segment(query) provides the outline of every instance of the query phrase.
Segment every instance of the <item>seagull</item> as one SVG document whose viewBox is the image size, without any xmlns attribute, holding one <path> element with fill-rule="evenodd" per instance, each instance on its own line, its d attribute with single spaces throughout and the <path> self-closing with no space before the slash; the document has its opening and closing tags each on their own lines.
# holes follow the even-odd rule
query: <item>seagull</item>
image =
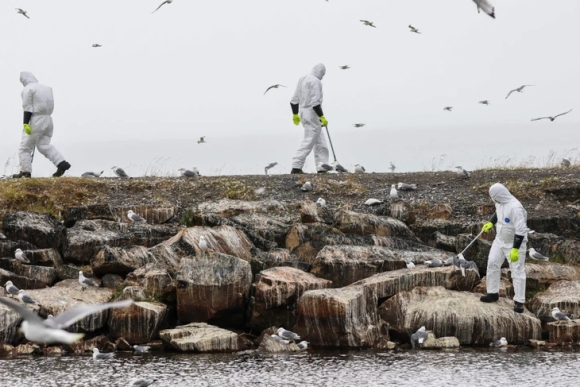
<svg viewBox="0 0 580 387">
<path fill-rule="evenodd" d="M 463 278 L 466 274 L 466 270 L 474 270 L 479 273 L 479 270 L 476 263 L 472 261 L 468 261 L 463 258 L 463 259 L 459 258 L 459 264 Z"/>
<path fill-rule="evenodd" d="M 4 234 L 0 233 L 0 240 L 6 240 L 7 238 Z"/>
<path fill-rule="evenodd" d="M 413 268 L 415 268 L 415 264 L 411 261 L 409 260 L 410 261 L 405 260 L 406 264 L 406 267 L 410 269 Z"/>
<path fill-rule="evenodd" d="M 100 353 L 100 352 L 98 348 L 93 348 L 93 359 L 96 360 L 104 360 L 113 358 L 114 354 L 115 353 Z"/>
<path fill-rule="evenodd" d="M 127 213 L 127 218 L 128 218 L 130 222 L 139 223 L 146 223 L 147 221 L 143 218 L 140 216 L 136 214 L 131 210 L 130 209 Z"/>
<path fill-rule="evenodd" d="M 302 185 L 301 190 L 305 192 L 310 191 L 312 191 L 313 188 L 311 182 L 307 181 L 309 182 L 306 182 Z"/>
<path fill-rule="evenodd" d="M 564 158 L 561 163 L 560 165 L 564 168 L 572 166 L 571 165 L 571 163 L 569 159 L 566 159 Z M 4 239 L 2 237 L 2 234 L 0 234 L 0 239 Z"/>
<path fill-rule="evenodd" d="M 15 251 L 15 259 L 23 263 L 30 263 L 30 261 L 25 254 L 20 248 L 17 248 Z"/>
<path fill-rule="evenodd" d="M 471 173 L 465 170 L 460 166 L 456 166 L 456 174 L 461 178 L 469 178 L 471 177 Z"/>
<path fill-rule="evenodd" d="M 364 204 L 368 206 L 380 205 L 381 204 L 385 202 L 374 198 L 369 198 L 371 199 L 366 200 Z"/>
<path fill-rule="evenodd" d="M 184 168 L 181 168 L 177 171 L 179 171 L 182 177 L 190 178 L 194 178 L 199 176 L 199 174 L 194 172 L 195 171 L 188 170 Z"/>
<path fill-rule="evenodd" d="M 116 166 L 114 166 L 110 169 L 112 169 L 116 176 L 117 176 L 121 178 L 129 178 L 129 177 L 125 171 L 123 169 Z"/>
<path fill-rule="evenodd" d="M 420 327 L 417 332 L 411 335 L 411 340 L 412 348 L 414 349 L 418 346 L 422 346 L 425 340 L 427 339 L 428 335 L 424 326 Z"/>
<path fill-rule="evenodd" d="M 268 175 L 268 170 L 269 170 L 279 164 L 277 162 L 273 162 L 269 164 L 264 168 L 265 170 L 265 174 Z"/>
<path fill-rule="evenodd" d="M 366 171 L 364 167 L 359 164 L 355 164 L 354 167 L 354 173 L 365 173 Z"/>
<path fill-rule="evenodd" d="M 27 16 L 27 11 L 25 11 L 19 8 L 14 8 L 16 9 L 18 14 L 21 14 L 27 18 L 30 19 L 28 15 Z"/>
<path fill-rule="evenodd" d="M 192 167 L 190 170 L 198 176 L 202 176 L 201 175 L 197 167 Z"/>
<path fill-rule="evenodd" d="M 483 100 L 478 102 L 479 104 L 488 105 L 490 104 L 488 100 Z"/>
<path fill-rule="evenodd" d="M 302 341 L 298 343 L 297 344 L 298 348 L 302 351 L 306 350 L 308 347 L 308 342 L 306 341 Z"/>
<path fill-rule="evenodd" d="M 333 167 L 337 172 L 348 173 L 348 170 L 344 168 L 341 164 L 336 161 L 333 163 Z"/>
<path fill-rule="evenodd" d="M 428 267 L 439 267 L 443 266 L 443 261 L 439 259 L 431 259 L 433 260 L 428 260 L 424 262 L 427 266 Z"/>
<path fill-rule="evenodd" d="M 322 207 L 326 207 L 326 200 L 322 198 L 317 198 L 319 199 L 315 202 L 317 206 Z"/>
<path fill-rule="evenodd" d="M 519 87 L 510 91 L 507 95 L 505 99 L 507 99 L 513 92 L 517 92 L 522 93 L 524 88 L 530 86 L 536 86 L 534 85 L 523 85 Z"/>
<path fill-rule="evenodd" d="M 38 305 L 38 303 L 34 300 L 27 294 L 26 294 L 24 290 L 20 289 L 18 293 L 18 297 L 20 300 L 21 301 L 26 304 Z"/>
<path fill-rule="evenodd" d="M 18 295 L 19 291 L 19 289 L 15 286 L 13 285 L 12 281 L 7 281 L 5 285 L 5 288 L 7 292 L 8 293 L 12 296 L 14 295 Z"/>
<path fill-rule="evenodd" d="M 205 143 L 206 143 L 205 138 L 207 136 L 202 136 L 197 142 L 198 144 Z"/>
<path fill-rule="evenodd" d="M 560 311 L 561 310 L 557 307 L 554 307 L 552 311 L 552 316 L 555 320 L 560 321 L 571 321 L 569 317 L 567 315 Z"/>
<path fill-rule="evenodd" d="M 82 287 L 82 291 L 86 289 L 86 286 L 99 287 L 99 285 L 90 279 L 85 277 L 82 271 L 79 271 L 79 278 L 78 280 Z"/>
<path fill-rule="evenodd" d="M 342 65 L 344 66 L 339 66 L 339 68 L 343 70 L 350 69 L 350 66 L 348 65 Z"/>
<path fill-rule="evenodd" d="M 277 331 L 277 335 L 284 339 L 295 340 L 300 340 L 300 336 L 293 332 L 285 329 L 282 327 L 280 327 Z"/>
<path fill-rule="evenodd" d="M 540 261 L 549 261 L 549 258 L 543 255 L 538 252 L 533 248 L 531 248 L 528 250 L 530 258 Z"/>
<path fill-rule="evenodd" d="M 151 348 L 150 346 L 146 346 L 134 345 L 133 347 L 135 351 L 135 352 L 140 353 L 144 353 L 149 352 Z"/>
<path fill-rule="evenodd" d="M 129 299 L 124 301 L 101 304 L 87 305 L 79 306 L 68 310 L 51 319 L 43 320 L 35 313 L 11 299 L 1 297 L 0 302 L 9 307 L 21 315 L 24 320 L 21 325 L 24 336 L 30 341 L 38 343 L 53 344 L 71 344 L 81 339 L 85 335 L 82 333 L 71 333 L 64 330 L 72 324 L 89 315 L 112 308 L 118 308 L 127 307 L 133 304 L 133 300 Z"/>
<path fill-rule="evenodd" d="M 264 94 L 265 95 L 270 89 L 282 87 L 286 88 L 286 86 L 280 84 L 277 84 L 273 85 L 267 88 Z"/>
<path fill-rule="evenodd" d="M 571 112 L 572 110 L 571 108 L 569 111 L 559 114 L 555 116 L 543 117 L 532 119 L 530 120 L 532 121 L 536 121 L 544 119 L 549 119 L 552 123 L 557 117 L 562 116 Z"/>
<path fill-rule="evenodd" d="M 102 47 L 102 45 L 98 44 L 93 44 L 92 47 L 97 48 Z"/>
<path fill-rule="evenodd" d="M 507 347 L 508 343 L 504 336 L 500 338 L 502 339 L 490 343 L 490 347 Z"/>
<path fill-rule="evenodd" d="M 100 177 L 103 173 L 105 171 L 97 172 L 93 172 L 89 171 L 82 174 L 81 177 L 86 178 L 96 178 Z"/>
<path fill-rule="evenodd" d="M 390 193 L 390 197 L 394 199 L 398 199 L 401 198 L 401 197 L 398 192 L 394 183 L 393 185 L 392 183 Z"/>
<path fill-rule="evenodd" d="M 276 334 L 275 334 L 271 336 L 275 341 L 285 344 L 290 344 L 290 341 L 285 339 L 284 339 Z"/>
<path fill-rule="evenodd" d="M 330 165 L 325 163 L 321 163 L 317 164 L 317 171 L 322 172 L 328 172 L 333 170 L 334 169 L 333 166 Z"/>
<path fill-rule="evenodd" d="M 390 165 L 389 169 L 392 170 L 390 171 L 394 173 L 396 168 L 396 166 L 391 162 L 390 161 Z"/>
<path fill-rule="evenodd" d="M 353 125 L 355 128 L 359 128 L 364 126 L 367 124 L 362 123 L 358 123 Z"/>
<path fill-rule="evenodd" d="M 366 20 L 360 20 L 360 22 L 362 22 L 365 26 L 369 26 L 375 28 L 377 27 L 373 24 L 374 23 Z"/>
<path fill-rule="evenodd" d="M 166 0 L 158 6 L 156 10 L 151 13 L 155 13 L 158 10 L 165 4 L 170 4 L 174 1 L 172 0 Z"/>
<path fill-rule="evenodd" d="M 266 188 L 265 187 L 262 187 L 255 189 L 254 192 L 256 195 L 262 195 L 266 190 Z"/>
<path fill-rule="evenodd" d="M 447 106 L 446 108 L 445 106 L 443 110 L 451 112 L 453 107 L 451 106 Z"/>
<path fill-rule="evenodd" d="M 482 10 L 487 14 L 493 18 L 495 18 L 495 10 L 493 5 L 487 0 L 472 0 L 476 3 L 477 7 L 478 13 Z"/>
<path fill-rule="evenodd" d="M 135 380 L 131 385 L 131 387 L 147 387 L 151 385 L 157 381 L 155 380 L 151 380 L 141 379 L 137 379 L 139 380 Z"/>
<path fill-rule="evenodd" d="M 421 34 L 418 29 L 414 27 L 411 25 L 409 25 L 410 32 L 414 33 Z"/>
<path fill-rule="evenodd" d="M 203 235 L 199 237 L 199 241 L 198 245 L 200 249 L 203 252 L 207 252 L 205 251 L 209 250 L 209 245 L 207 241 Z"/>
<path fill-rule="evenodd" d="M 417 185 L 415 184 L 410 184 L 399 182 L 396 189 L 406 191 L 415 190 L 417 189 Z"/>
</svg>

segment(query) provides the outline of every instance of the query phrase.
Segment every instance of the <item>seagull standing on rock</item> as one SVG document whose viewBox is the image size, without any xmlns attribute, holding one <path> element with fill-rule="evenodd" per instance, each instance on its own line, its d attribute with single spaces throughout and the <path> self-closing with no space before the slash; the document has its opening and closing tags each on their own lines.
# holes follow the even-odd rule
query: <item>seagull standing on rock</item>
<svg viewBox="0 0 580 387">
<path fill-rule="evenodd" d="M 83 291 L 85 290 L 87 286 L 95 287 L 99 287 L 99 285 L 90 279 L 85 277 L 82 271 L 79 271 L 79 280 L 78 280 L 81 286 Z"/>
<path fill-rule="evenodd" d="M 308 347 L 308 342 L 306 341 L 302 341 L 298 343 L 297 344 L 298 348 L 302 351 L 306 350 Z"/>
<path fill-rule="evenodd" d="M 112 169 L 116 176 L 120 177 L 121 178 L 129 178 L 129 176 L 123 169 L 116 166 L 114 166 L 110 169 Z"/>
<path fill-rule="evenodd" d="M 312 191 L 313 187 L 311 183 L 312 182 L 308 182 L 310 181 L 306 182 L 302 185 L 301 190 L 305 192 L 310 191 Z"/>
<path fill-rule="evenodd" d="M 300 336 L 293 332 L 285 329 L 282 327 L 280 327 L 277 331 L 277 335 L 284 339 L 293 340 L 300 340 Z"/>
<path fill-rule="evenodd" d="M 390 197 L 393 199 L 400 199 L 401 197 L 398 192 L 394 183 L 393 185 L 392 183 L 390 193 Z"/>
<path fill-rule="evenodd" d="M 426 331 L 425 326 L 423 326 L 417 330 L 417 332 L 411 335 L 411 340 L 412 348 L 415 349 L 419 346 L 422 346 L 424 342 L 428 337 L 428 333 Z"/>
<path fill-rule="evenodd" d="M 456 166 L 456 174 L 461 178 L 466 179 L 471 177 L 471 173 L 466 170 L 465 170 L 460 166 Z"/>
<path fill-rule="evenodd" d="M 560 311 L 561 310 L 557 307 L 554 307 L 552 311 L 552 317 L 557 321 L 571 321 L 571 320 L 567 315 Z"/>
<path fill-rule="evenodd" d="M 26 294 L 24 290 L 20 289 L 18 293 L 18 297 L 23 303 L 28 304 L 34 305 L 38 305 L 38 303 L 34 300 L 27 294 Z"/>
<path fill-rule="evenodd" d="M 15 286 L 13 285 L 12 281 L 7 281 L 5 285 L 5 288 L 8 294 L 12 295 L 11 296 L 20 294 L 19 293 L 19 289 Z"/>
<path fill-rule="evenodd" d="M 290 344 L 290 341 L 285 339 L 284 339 L 276 334 L 272 335 L 271 334 L 271 339 L 272 338 L 276 341 L 285 344 Z"/>
<path fill-rule="evenodd" d="M 20 248 L 17 248 L 15 251 L 15 259 L 23 263 L 30 263 L 30 261 L 25 254 Z"/>
<path fill-rule="evenodd" d="M 549 258 L 536 251 L 533 247 L 528 250 L 530 258 L 540 261 L 549 261 Z"/>
<path fill-rule="evenodd" d="M 326 207 L 327 204 L 325 199 L 321 198 L 317 198 L 319 199 L 315 202 L 317 206 L 322 207 Z"/>
<path fill-rule="evenodd" d="M 209 245 L 207 241 L 203 235 L 199 237 L 199 241 L 198 245 L 200 249 L 203 253 L 207 252 L 209 249 Z"/>
<path fill-rule="evenodd" d="M 129 222 L 138 223 L 146 223 L 146 220 L 132 211 L 133 210 L 129 210 L 127 213 L 127 218 L 131 221 Z"/>
</svg>

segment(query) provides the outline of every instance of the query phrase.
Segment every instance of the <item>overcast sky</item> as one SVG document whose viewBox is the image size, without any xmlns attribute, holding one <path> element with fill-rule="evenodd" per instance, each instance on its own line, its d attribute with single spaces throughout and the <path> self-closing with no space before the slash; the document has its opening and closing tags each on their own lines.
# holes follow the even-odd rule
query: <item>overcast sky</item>
<svg viewBox="0 0 580 387">
<path fill-rule="evenodd" d="M 268 162 L 279 161 L 278 173 L 289 173 L 292 155 L 302 139 L 302 129 L 292 124 L 289 102 L 298 79 L 320 61 L 326 65 L 323 106 L 339 161 L 347 167 L 358 162 L 371 171 L 386 171 L 391 160 L 403 171 L 447 169 L 459 163 L 468 169 L 535 157 L 536 164 L 546 163 L 550 151 L 580 160 L 577 147 L 580 136 L 580 51 L 578 47 L 580 4 L 579 0 L 494 0 L 497 20 L 477 12 L 473 0 L 235 0 L 205 1 L 175 0 L 152 15 L 160 0 L 0 0 L 0 164 L 16 155 L 22 129 L 19 71 L 28 70 L 55 91 L 54 142 L 73 166 L 70 176 L 120 165 L 133 175 L 156 172 L 172 175 L 180 167 L 198 166 L 206 174 L 260 173 Z M 35 157 L 33 176 L 48 176 L 55 168 L 39 154 Z M 530 122 L 531 118 L 561 113 L 571 108 L 572 113 L 553 121 Z M 506 99 L 508 91 L 524 84 L 536 85 Z M 278 83 L 288 86 L 263 94 L 268 86 Z M 373 20 L 377 28 L 364 27 L 359 19 Z M 409 23 L 421 30 L 421 36 L 408 32 Z M 30 20 L 15 12 L 16 7 L 27 10 Z M 207 144 L 197 145 L 199 136 L 206 136 Z M 312 155 L 305 169 L 313 170 Z M 359 122 L 367 124 L 362 129 L 351 126 Z M 487 98 L 490 107 L 476 103 Z M 453 106 L 453 112 L 442 111 L 444 106 Z M 5 172 L 18 172 L 14 164 Z M 337 68 L 348 63 L 349 71 Z"/>
</svg>

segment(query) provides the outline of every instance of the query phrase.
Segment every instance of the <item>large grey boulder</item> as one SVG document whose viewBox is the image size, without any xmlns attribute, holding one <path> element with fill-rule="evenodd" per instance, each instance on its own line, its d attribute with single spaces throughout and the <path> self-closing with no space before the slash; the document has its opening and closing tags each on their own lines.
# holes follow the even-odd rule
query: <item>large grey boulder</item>
<svg viewBox="0 0 580 387">
<path fill-rule="evenodd" d="M 26 241 L 40 248 L 58 248 L 62 245 L 64 238 L 64 226 L 50 214 L 30 212 L 18 211 L 19 212 L 7 213 L 4 215 L 2 228 L 7 237 L 12 240 L 21 240 Z"/>
<path fill-rule="evenodd" d="M 159 330 L 164 327 L 167 319 L 167 306 L 161 303 L 155 302 L 137 302 L 127 308 L 111 309 L 109 313 L 108 324 L 110 335 L 115 338 L 123 338 L 131 344 L 144 344 L 149 342 L 158 337 Z"/>
<path fill-rule="evenodd" d="M 125 281 L 127 284 L 140 286 L 143 290 L 147 297 L 165 302 L 175 303 L 176 299 L 176 289 L 175 282 L 169 272 L 164 268 L 158 268 L 156 263 L 151 263 L 128 274 Z"/>
<path fill-rule="evenodd" d="M 51 267 L 31 265 L 29 264 L 24 264 L 14 259 L 0 259 L 0 268 L 4 269 L 26 278 L 37 281 L 40 283 L 38 287 L 45 287 L 53 284 L 57 277 L 55 269 Z"/>
<path fill-rule="evenodd" d="M 287 249 L 276 248 L 265 252 L 257 249 L 249 262 L 251 266 L 252 272 L 255 275 L 263 271 L 271 268 L 284 266 L 296 268 L 304 271 L 308 271 L 311 265 L 299 257 L 290 253 Z"/>
<path fill-rule="evenodd" d="M 117 221 L 120 219 L 113 214 L 113 208 L 108 204 L 105 203 L 101 204 L 96 204 L 74 207 L 70 207 L 66 209 L 63 215 L 64 222 L 67 227 L 72 227 L 78 220 L 98 220 Z"/>
<path fill-rule="evenodd" d="M 362 236 L 370 234 L 381 236 L 394 236 L 408 239 L 417 240 L 413 233 L 404 222 L 390 217 L 380 217 L 375 215 L 360 213 L 344 210 L 340 210 L 335 213 L 336 227 L 341 231 L 347 234 L 354 234 Z"/>
<path fill-rule="evenodd" d="M 7 270 L 0 268 L 0 285 L 4 284 L 8 281 L 12 281 L 15 286 L 20 289 L 39 289 L 44 288 L 48 285 L 45 282 L 35 279 L 16 274 Z"/>
<path fill-rule="evenodd" d="M 245 350 L 247 347 L 242 339 L 236 333 L 204 323 L 190 323 L 190 324 L 179 326 L 173 329 L 168 329 L 160 331 L 159 335 L 162 341 L 177 350 L 183 352 L 199 352 L 203 353 L 212 352 L 233 352 Z"/>
<path fill-rule="evenodd" d="M 526 278 L 526 291 L 543 291 L 549 287 L 552 284 L 559 281 L 576 281 L 580 280 L 580 267 L 571 265 L 565 265 L 551 262 L 536 264 L 527 262 L 525 266 Z M 502 269 L 502 276 L 504 275 L 511 279 L 511 271 L 508 269 Z"/>
<path fill-rule="evenodd" d="M 0 303 L 0 343 L 5 344 L 15 344 L 21 339 L 22 335 L 19 331 L 20 324 L 22 320 L 19 314 L 8 307 Z"/>
<path fill-rule="evenodd" d="M 388 323 L 392 334 L 405 342 L 419 327 L 424 326 L 438 337 L 452 336 L 457 337 L 461 344 L 474 345 L 486 345 L 502 337 L 506 338 L 509 343 L 524 345 L 531 339 L 541 339 L 542 328 L 540 320 L 527 311 L 521 314 L 513 312 L 513 301 L 502 298 L 496 303 L 481 303 L 479 294 L 448 290 L 442 287 L 417 287 L 412 290 L 401 292 L 384 302 L 379 309 L 380 318 Z"/>
<path fill-rule="evenodd" d="M 117 274 L 123 276 L 136 269 L 144 266 L 147 264 L 155 261 L 155 257 L 149 252 L 147 248 L 142 246 L 120 247 L 115 247 L 104 246 L 100 250 L 91 260 L 92 271 L 97 276 L 102 276 L 106 274 Z"/>
<path fill-rule="evenodd" d="M 544 322 L 550 322 L 554 321 L 551 313 L 554 307 L 558 307 L 561 311 L 575 316 L 580 317 L 580 280 L 574 281 L 558 281 L 551 284 L 547 290 L 536 294 L 529 303 L 529 310 Z"/>
</svg>

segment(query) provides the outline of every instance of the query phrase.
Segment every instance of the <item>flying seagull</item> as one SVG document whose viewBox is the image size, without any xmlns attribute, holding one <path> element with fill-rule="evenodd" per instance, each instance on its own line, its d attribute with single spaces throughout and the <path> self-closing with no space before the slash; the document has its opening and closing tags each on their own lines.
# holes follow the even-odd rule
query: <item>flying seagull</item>
<svg viewBox="0 0 580 387">
<path fill-rule="evenodd" d="M 114 166 L 110 169 L 112 169 L 116 176 L 120 177 L 121 178 L 129 178 L 129 176 L 123 169 L 116 166 Z"/>
<path fill-rule="evenodd" d="M 471 177 L 471 173 L 466 170 L 465 170 L 460 166 L 456 166 L 456 174 L 461 178 L 469 178 Z"/>
<path fill-rule="evenodd" d="M 82 271 L 79 271 L 79 278 L 78 280 L 81 285 L 83 291 L 84 290 L 86 289 L 86 286 L 99 287 L 99 285 L 90 279 L 85 277 Z"/>
<path fill-rule="evenodd" d="M 17 248 L 15 251 L 15 259 L 23 263 L 30 263 L 30 261 L 25 254 L 20 248 Z"/>
<path fill-rule="evenodd" d="M 560 165 L 564 168 L 572 166 L 571 165 L 571 163 L 569 159 L 566 159 L 564 157 Z M 2 234 L 0 234 L 0 239 L 4 239 L 2 237 Z"/>
<path fill-rule="evenodd" d="M 472 0 L 476 3 L 477 7 L 478 13 L 482 10 L 487 14 L 493 18 L 495 18 L 495 10 L 493 5 L 487 0 Z"/>
<path fill-rule="evenodd" d="M 276 88 L 276 89 L 280 87 L 285 87 L 286 89 L 286 86 L 280 84 L 276 84 L 274 85 L 273 85 L 267 88 L 264 94 L 264 95 L 271 89 Z"/>
<path fill-rule="evenodd" d="M 451 106 L 446 106 L 448 107 L 444 107 L 443 110 L 451 112 L 453 107 Z"/>
<path fill-rule="evenodd" d="M 361 165 L 359 164 L 355 164 L 354 167 L 354 173 L 364 173 L 366 172 L 365 168 Z"/>
<path fill-rule="evenodd" d="M 339 68 L 343 70 L 350 69 L 350 66 L 348 65 L 342 65 L 344 66 L 339 66 Z"/>
<path fill-rule="evenodd" d="M 513 92 L 517 92 L 522 93 L 524 88 L 527 87 L 532 86 L 536 86 L 534 85 L 523 85 L 519 87 L 510 91 L 507 95 L 505 99 L 507 99 Z"/>
<path fill-rule="evenodd" d="M 0 302 L 17 312 L 24 320 L 21 325 L 22 330 L 26 339 L 35 343 L 56 344 L 71 344 L 81 339 L 85 335 L 82 333 L 71 333 L 64 330 L 72 324 L 89 315 L 112 308 L 120 308 L 127 307 L 133 304 L 133 300 L 129 299 L 124 301 L 101 304 L 87 305 L 79 306 L 68 310 L 51 319 L 43 320 L 35 313 L 11 299 L 1 297 Z"/>
<path fill-rule="evenodd" d="M 25 11 L 19 8 L 16 8 L 18 14 L 21 14 L 27 18 L 30 19 L 28 15 L 27 16 L 27 11 Z"/>
<path fill-rule="evenodd" d="M 198 144 L 205 143 L 206 143 L 205 138 L 207 136 L 202 136 L 197 142 Z"/>
<path fill-rule="evenodd" d="M 390 171 L 394 173 L 396 168 L 396 166 L 391 162 L 390 161 L 390 165 L 389 169 L 392 170 Z"/>
<path fill-rule="evenodd" d="M 548 119 L 552 122 L 558 117 L 569 113 L 573 110 L 571 108 L 569 111 L 553 116 L 546 117 L 542 117 L 533 119 L 530 120 L 532 121 L 536 121 L 544 119 Z"/>
<path fill-rule="evenodd" d="M 88 178 L 96 178 L 100 177 L 103 173 L 105 171 L 97 172 L 93 172 L 89 171 L 82 174 L 81 177 Z"/>
<path fill-rule="evenodd" d="M 144 353 L 149 352 L 151 348 L 150 346 L 146 346 L 134 345 L 133 347 L 135 351 L 135 352 L 140 353 Z"/>
<path fill-rule="evenodd" d="M 360 20 L 360 22 L 362 22 L 365 26 L 369 26 L 375 28 L 377 27 L 373 24 L 374 23 L 366 20 Z"/>
<path fill-rule="evenodd" d="M 533 248 L 531 248 L 528 250 L 530 258 L 540 261 L 549 261 L 549 258 L 543 255 L 538 252 Z"/>
<path fill-rule="evenodd" d="M 428 335 L 424 326 L 420 327 L 417 332 L 411 335 L 411 340 L 412 348 L 416 350 L 417 346 L 422 346 L 425 340 L 427 339 Z"/>
<path fill-rule="evenodd" d="M 14 295 L 18 295 L 19 291 L 19 289 L 15 286 L 13 285 L 12 281 L 7 281 L 5 285 L 5 288 L 7 292 L 8 293 L 12 296 Z"/>
<path fill-rule="evenodd" d="M 97 48 L 102 47 L 102 45 L 98 44 L 93 44 L 92 47 Z"/>
<path fill-rule="evenodd" d="M 508 343 L 505 337 L 501 337 L 500 340 L 495 341 L 491 343 L 490 342 L 490 347 L 507 347 Z"/>
<path fill-rule="evenodd" d="M 359 128 L 365 126 L 365 124 L 363 123 L 358 123 L 353 125 L 355 128 Z"/>
<path fill-rule="evenodd" d="M 421 34 L 421 32 L 419 32 L 419 30 L 411 25 L 409 25 L 410 32 L 414 33 Z"/>
<path fill-rule="evenodd" d="M 285 329 L 282 327 L 280 327 L 277 331 L 277 335 L 284 339 L 293 340 L 300 340 L 300 336 L 293 332 Z"/>
<path fill-rule="evenodd" d="M 166 0 L 158 6 L 156 10 L 151 13 L 155 13 L 158 10 L 165 4 L 170 4 L 174 1 L 172 0 Z"/>
<path fill-rule="evenodd" d="M 394 183 L 393 185 L 392 183 L 390 193 L 390 197 L 394 199 L 398 199 L 401 198 L 401 197 L 398 192 Z"/>
<path fill-rule="evenodd" d="M 24 290 L 20 289 L 18 293 L 18 297 L 23 303 L 27 304 L 38 305 L 38 303 L 34 300 L 27 294 L 26 294 Z"/>
<path fill-rule="evenodd" d="M 198 245 L 202 252 L 207 252 L 205 251 L 209 250 L 209 245 L 207 241 L 203 235 L 199 237 L 199 241 Z"/>
<path fill-rule="evenodd" d="M 370 206 L 379 205 L 385 202 L 374 198 L 369 198 L 371 199 L 366 200 L 364 204 L 367 206 Z"/>
<path fill-rule="evenodd" d="M 190 178 L 194 178 L 199 176 L 199 174 L 194 172 L 195 171 L 188 170 L 184 168 L 181 168 L 177 171 L 179 171 L 182 177 Z"/>
<path fill-rule="evenodd" d="M 273 162 L 271 163 L 266 166 L 265 165 L 264 171 L 265 169 L 265 174 L 268 175 L 268 170 L 269 170 L 274 167 L 278 164 L 277 162 Z"/>
<path fill-rule="evenodd" d="M 127 218 L 131 221 L 129 222 L 140 223 L 146 223 L 147 221 L 143 218 L 131 210 L 130 209 L 127 213 Z"/>
<path fill-rule="evenodd" d="M 560 321 L 570 321 L 570 319 L 567 315 L 560 311 L 561 310 L 557 307 L 554 307 L 552 311 L 552 316 L 555 320 Z"/>
<path fill-rule="evenodd" d="M 93 348 L 93 359 L 96 360 L 104 360 L 113 358 L 114 354 L 115 353 L 100 353 L 100 352 L 98 348 Z"/>
<path fill-rule="evenodd" d="M 483 100 L 478 102 L 479 104 L 488 105 L 490 104 L 488 100 Z"/>
</svg>

